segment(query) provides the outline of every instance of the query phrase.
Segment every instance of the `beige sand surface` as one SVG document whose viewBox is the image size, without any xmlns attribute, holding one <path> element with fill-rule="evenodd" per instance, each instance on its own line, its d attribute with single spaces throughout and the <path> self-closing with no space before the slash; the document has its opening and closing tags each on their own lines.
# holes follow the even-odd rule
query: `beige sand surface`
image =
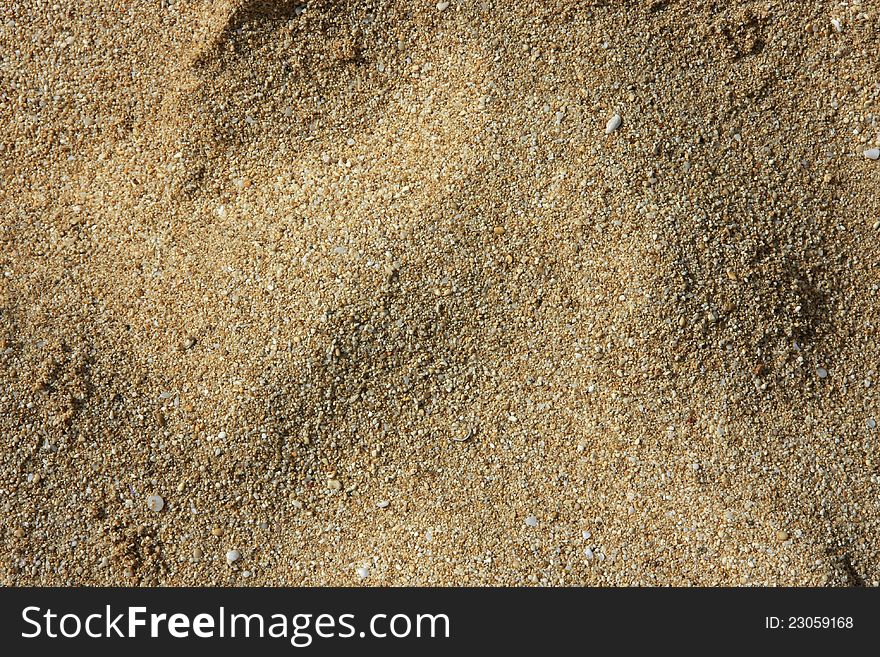
<svg viewBox="0 0 880 657">
<path fill-rule="evenodd" d="M 0 576 L 6 585 L 58 584 L 673 585 L 879 585 L 880 503 L 878 295 L 880 280 L 880 163 L 863 154 L 880 144 L 880 2 L 688 0 L 522 1 L 377 1 L 13 0 L 0 5 Z M 614 114 L 622 125 L 605 135 Z"/>
</svg>

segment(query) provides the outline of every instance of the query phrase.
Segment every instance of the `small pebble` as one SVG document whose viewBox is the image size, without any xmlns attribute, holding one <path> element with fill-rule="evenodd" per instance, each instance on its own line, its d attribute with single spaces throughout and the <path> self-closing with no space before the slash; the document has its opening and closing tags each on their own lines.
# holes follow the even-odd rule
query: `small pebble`
<svg viewBox="0 0 880 657">
<path fill-rule="evenodd" d="M 105 556 L 100 560 L 99 564 L 99 568 L 104 569 L 108 568 L 110 563 L 109 558 Z"/>
<path fill-rule="evenodd" d="M 381 509 L 383 509 L 389 506 L 390 502 L 388 501 L 384 501 L 384 500 L 377 503 L 377 507 Z"/>
<path fill-rule="evenodd" d="M 620 127 L 622 123 L 622 119 L 619 114 L 615 114 L 606 124 L 605 134 L 609 135 Z"/>
<path fill-rule="evenodd" d="M 226 558 L 228 563 L 231 564 L 238 560 L 241 556 L 239 550 L 231 550 L 226 553 Z"/>
<path fill-rule="evenodd" d="M 364 579 L 368 577 L 369 575 L 369 570 L 365 567 L 359 567 L 356 572 L 359 577 L 359 578 Z"/>
<path fill-rule="evenodd" d="M 589 540 L 591 537 L 591 532 L 587 531 L 583 531 L 582 535 L 584 540 Z"/>
<path fill-rule="evenodd" d="M 788 540 L 789 536 L 788 532 L 780 530 L 776 532 L 776 538 L 778 542 L 784 542 Z"/>
<path fill-rule="evenodd" d="M 147 501 L 147 505 L 150 510 L 154 512 L 161 512 L 164 507 L 164 501 L 162 497 L 154 494 L 148 497 Z"/>
<path fill-rule="evenodd" d="M 193 560 L 197 562 L 202 560 L 201 559 L 203 558 L 204 554 L 203 550 L 201 548 L 197 547 L 193 550 L 192 556 Z"/>
<path fill-rule="evenodd" d="M 525 520 L 525 524 L 530 527 L 535 527 L 538 525 L 538 521 L 536 517 L 534 516 L 528 516 Z"/>
<path fill-rule="evenodd" d="M 588 560 L 592 561 L 594 558 L 594 554 L 591 548 L 587 547 L 584 551 L 585 556 Z"/>
<path fill-rule="evenodd" d="M 14 536 L 17 538 L 22 538 L 25 536 L 25 532 L 23 528 L 17 528 L 14 532 Z"/>
<path fill-rule="evenodd" d="M 215 527 L 211 532 L 213 536 L 218 537 L 222 536 L 223 534 L 223 529 L 219 527 Z"/>
<path fill-rule="evenodd" d="M 436 6 L 439 11 L 443 11 L 447 9 L 451 3 L 448 1 L 443 0 L 445 1 L 438 2 Z"/>
<path fill-rule="evenodd" d="M 863 152 L 865 157 L 872 160 L 876 160 L 880 159 L 880 148 L 872 148 Z"/>
<path fill-rule="evenodd" d="M 827 378 L 828 374 L 827 370 L 825 368 L 821 367 L 817 367 L 816 372 L 819 378 L 823 379 Z"/>
<path fill-rule="evenodd" d="M 330 479 L 327 483 L 327 487 L 331 490 L 335 491 L 339 491 L 342 489 L 342 485 L 340 481 L 334 479 Z"/>
<path fill-rule="evenodd" d="M 869 418 L 866 422 L 867 427 L 868 429 L 872 429 L 876 428 L 877 424 L 875 419 L 873 418 Z"/>
</svg>

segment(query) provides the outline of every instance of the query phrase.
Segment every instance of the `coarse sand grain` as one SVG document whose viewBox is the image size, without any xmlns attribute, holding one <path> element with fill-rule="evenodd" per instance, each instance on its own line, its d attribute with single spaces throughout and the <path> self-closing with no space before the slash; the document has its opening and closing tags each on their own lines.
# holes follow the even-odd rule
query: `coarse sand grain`
<svg viewBox="0 0 880 657">
<path fill-rule="evenodd" d="M 880 582 L 880 506 L 878 292 L 880 288 L 880 125 L 880 5 L 874 0 L 831 2 L 656 0 L 594 3 L 554 0 L 485 1 L 21 0 L 0 6 L 0 478 L 4 517 L 0 538 L 0 577 L 5 585 L 869 585 Z"/>
</svg>

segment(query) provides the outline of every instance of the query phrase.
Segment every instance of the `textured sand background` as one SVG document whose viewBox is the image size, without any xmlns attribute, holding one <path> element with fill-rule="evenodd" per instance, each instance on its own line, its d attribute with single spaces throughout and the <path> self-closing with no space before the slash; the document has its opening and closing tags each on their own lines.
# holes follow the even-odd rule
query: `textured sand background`
<svg viewBox="0 0 880 657">
<path fill-rule="evenodd" d="M 686 0 L 375 2 L 15 1 L 0 7 L 0 497 L 0 578 L 8 585 L 53 584 L 702 584 L 877 585 L 880 578 L 880 505 L 878 295 L 880 279 L 880 163 L 862 155 L 880 142 L 880 2 L 734 2 Z M 605 124 L 618 113 L 621 127 L 606 137 Z M 150 510 L 149 495 L 162 496 L 163 509 Z"/>
</svg>

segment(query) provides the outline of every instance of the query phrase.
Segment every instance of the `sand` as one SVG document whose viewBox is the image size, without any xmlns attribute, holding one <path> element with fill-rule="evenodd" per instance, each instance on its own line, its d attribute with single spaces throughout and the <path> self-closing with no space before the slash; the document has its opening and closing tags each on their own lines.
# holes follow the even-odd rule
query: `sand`
<svg viewBox="0 0 880 657">
<path fill-rule="evenodd" d="M 877 585 L 880 580 L 880 460 L 878 422 L 879 163 L 863 154 L 880 144 L 880 5 L 876 2 L 571 1 L 333 2 L 31 0 L 6 3 L 0 11 L 0 436 L 0 577 L 6 585 Z"/>
</svg>

